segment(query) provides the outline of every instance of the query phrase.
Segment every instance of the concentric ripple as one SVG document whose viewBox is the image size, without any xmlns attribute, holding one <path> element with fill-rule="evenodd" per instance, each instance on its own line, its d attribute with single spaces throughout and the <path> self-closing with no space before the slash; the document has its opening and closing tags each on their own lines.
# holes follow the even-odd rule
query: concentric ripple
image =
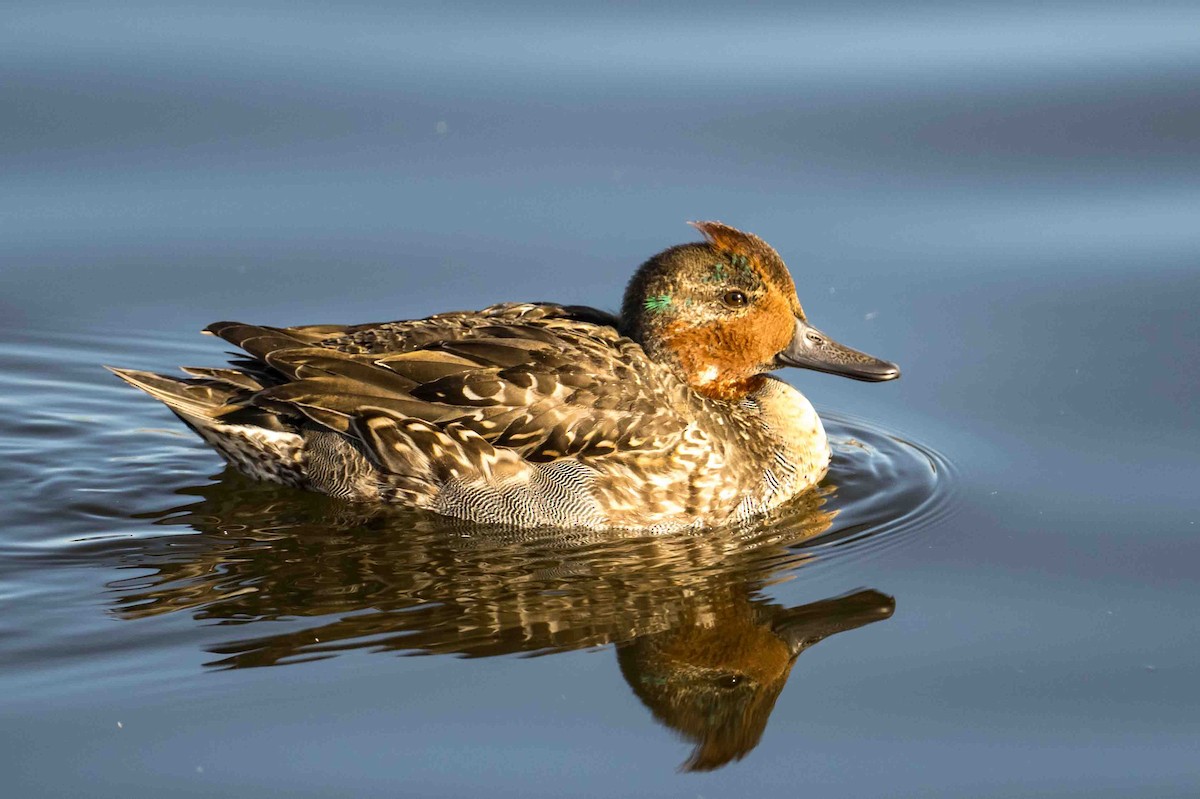
<svg viewBox="0 0 1200 799">
<path fill-rule="evenodd" d="M 827 508 L 836 513 L 835 522 L 827 532 L 805 544 L 809 548 L 835 549 L 841 552 L 858 552 L 893 545 L 926 529 L 953 511 L 954 475 L 951 463 L 933 449 L 902 437 L 872 422 L 839 413 L 824 413 L 823 417 L 833 452 L 833 460 L 824 484 L 831 489 Z"/>
</svg>

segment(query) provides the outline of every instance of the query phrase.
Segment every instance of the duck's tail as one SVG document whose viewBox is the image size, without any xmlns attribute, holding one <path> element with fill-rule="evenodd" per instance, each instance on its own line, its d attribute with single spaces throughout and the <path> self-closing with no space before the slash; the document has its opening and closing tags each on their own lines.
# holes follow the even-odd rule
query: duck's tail
<svg viewBox="0 0 1200 799">
<path fill-rule="evenodd" d="M 144 391 L 167 405 L 170 409 L 190 423 L 210 423 L 220 415 L 220 409 L 233 399 L 237 392 L 235 387 L 215 380 L 191 380 L 175 378 L 144 371 L 104 366 L 111 372 L 129 384 Z"/>
<path fill-rule="evenodd" d="M 166 404 L 175 414 L 215 449 L 232 466 L 250 476 L 296 486 L 305 485 L 304 437 L 292 422 L 268 410 L 245 404 L 250 396 L 266 387 L 254 376 L 236 369 L 184 368 L 191 378 L 176 378 L 145 371 L 107 367 L 115 375 Z"/>
</svg>

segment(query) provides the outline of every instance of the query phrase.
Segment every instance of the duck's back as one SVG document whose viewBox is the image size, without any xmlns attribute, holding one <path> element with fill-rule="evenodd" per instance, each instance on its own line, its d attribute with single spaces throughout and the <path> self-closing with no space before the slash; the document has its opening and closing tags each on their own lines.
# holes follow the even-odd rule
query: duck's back
<svg viewBox="0 0 1200 799">
<path fill-rule="evenodd" d="M 300 326 L 282 329 L 289 335 L 320 346 L 354 354 L 392 354 L 412 351 L 452 341 L 483 338 L 542 338 L 562 333 L 610 342 L 618 340 L 619 319 L 615 315 L 587 306 L 566 306 L 550 303 L 507 303 L 491 306 L 480 311 L 460 311 L 437 314 L 423 319 L 363 324 L 349 326 L 319 325 Z"/>
</svg>

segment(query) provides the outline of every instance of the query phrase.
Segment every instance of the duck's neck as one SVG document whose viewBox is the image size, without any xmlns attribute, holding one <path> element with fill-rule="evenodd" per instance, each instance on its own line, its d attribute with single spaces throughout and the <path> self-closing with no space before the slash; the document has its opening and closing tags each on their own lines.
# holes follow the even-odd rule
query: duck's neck
<svg viewBox="0 0 1200 799">
<path fill-rule="evenodd" d="M 740 364 L 744 359 L 730 356 L 729 341 L 707 338 L 712 332 L 697 328 L 682 328 L 682 333 L 668 329 L 658 335 L 641 339 L 633 337 L 643 348 L 649 358 L 669 369 L 696 393 L 709 399 L 732 403 L 737 403 L 759 391 L 767 377 Z"/>
<path fill-rule="evenodd" d="M 757 406 L 759 416 L 770 437 L 777 442 L 777 457 L 788 465 L 798 478 L 809 476 L 810 485 L 794 486 L 795 493 L 804 490 L 822 477 L 828 467 L 830 456 L 828 439 L 820 419 L 812 405 L 801 393 L 780 379 L 768 375 L 762 377 L 762 384 L 749 397 Z"/>
</svg>

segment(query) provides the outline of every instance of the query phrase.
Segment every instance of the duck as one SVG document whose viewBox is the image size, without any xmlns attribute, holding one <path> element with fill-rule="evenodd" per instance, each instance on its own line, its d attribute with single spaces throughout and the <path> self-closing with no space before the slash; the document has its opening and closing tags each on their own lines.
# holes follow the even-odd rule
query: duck
<svg viewBox="0 0 1200 799">
<path fill-rule="evenodd" d="M 255 478 L 351 500 L 404 506 L 484 525 L 661 531 L 739 524 L 765 515 L 817 486 L 828 470 L 832 451 L 820 419 L 805 395 L 772 373 L 781 367 L 799 367 L 875 383 L 899 378 L 898 366 L 839 343 L 808 323 L 789 270 L 777 252 L 758 236 L 715 221 L 692 222 L 704 240 L 672 246 L 638 267 L 625 290 L 619 315 L 585 306 L 526 301 L 384 323 L 278 327 L 219 321 L 204 329 L 246 353 L 225 367 L 184 367 L 185 378 L 108 366 L 121 379 L 161 401 L 237 471 Z"/>
</svg>

